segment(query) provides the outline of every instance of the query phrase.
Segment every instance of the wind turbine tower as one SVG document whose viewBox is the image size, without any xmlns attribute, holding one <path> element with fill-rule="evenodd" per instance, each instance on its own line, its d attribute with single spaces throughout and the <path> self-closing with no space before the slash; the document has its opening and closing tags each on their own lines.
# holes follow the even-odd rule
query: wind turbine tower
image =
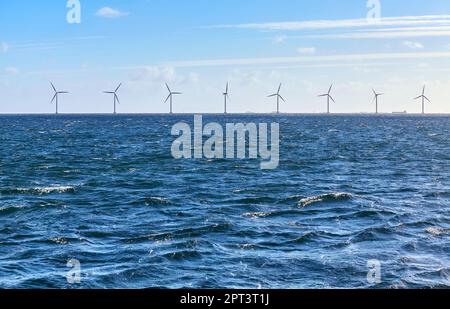
<svg viewBox="0 0 450 309">
<path fill-rule="evenodd" d="M 422 99 L 422 114 L 425 114 L 425 100 L 426 100 L 430 103 L 432 102 L 425 96 L 425 92 L 426 86 L 423 86 L 422 95 L 418 96 L 419 97 L 414 98 L 414 100 L 421 99 Z"/>
<path fill-rule="evenodd" d="M 169 94 L 164 103 L 166 103 L 169 99 L 170 101 L 170 114 L 173 114 L 173 96 L 176 95 L 180 95 L 183 93 L 179 92 L 172 92 L 170 88 L 167 83 L 165 84 L 168 90 Z"/>
<path fill-rule="evenodd" d="M 276 97 L 277 99 L 277 114 L 281 113 L 280 112 L 280 99 L 284 102 L 286 102 L 284 98 L 280 95 L 280 91 L 281 91 L 282 84 L 280 83 L 277 93 L 275 93 L 271 95 L 267 96 L 270 98 L 271 97 Z"/>
<path fill-rule="evenodd" d="M 116 89 L 114 90 L 116 91 L 104 91 L 105 94 L 112 94 L 114 99 L 114 115 L 117 114 L 116 109 L 116 103 L 119 103 L 120 105 L 119 97 L 118 99 L 117 93 L 120 88 L 122 85 L 122 83 L 120 83 Z"/>
<path fill-rule="evenodd" d="M 331 91 L 333 87 L 333 85 L 331 85 L 329 89 L 328 93 L 317 96 L 320 97 L 327 97 L 327 114 L 330 114 L 330 100 L 334 102 L 335 103 L 336 103 L 332 96 L 331 95 Z"/>
<path fill-rule="evenodd" d="M 224 99 L 224 114 L 227 114 L 227 101 L 229 98 L 229 83 L 227 83 L 226 86 L 225 92 L 223 93 Z"/>
<path fill-rule="evenodd" d="M 59 108 L 58 104 L 58 100 L 59 94 L 67 94 L 70 92 L 64 91 L 57 91 L 56 88 L 52 82 L 50 83 L 53 89 L 55 94 L 54 95 L 51 101 L 52 104 L 56 99 L 56 114 L 55 112 L 56 116 L 59 112 L 58 108 Z"/>
<path fill-rule="evenodd" d="M 376 104 L 376 114 L 378 114 L 378 100 L 379 96 L 383 96 L 385 94 L 379 93 L 378 93 L 373 89 L 372 88 L 374 95 L 374 100 Z"/>
</svg>

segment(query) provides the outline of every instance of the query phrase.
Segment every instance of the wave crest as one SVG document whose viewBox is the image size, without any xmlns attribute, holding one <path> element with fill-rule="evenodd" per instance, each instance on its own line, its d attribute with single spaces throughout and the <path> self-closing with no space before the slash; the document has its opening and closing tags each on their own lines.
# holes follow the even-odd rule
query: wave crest
<svg viewBox="0 0 450 309">
<path fill-rule="evenodd" d="M 344 201 L 353 199 L 353 195 L 349 193 L 330 193 L 328 194 L 324 194 L 316 196 L 310 197 L 305 198 L 299 201 L 298 206 L 301 208 L 317 203 L 327 202 Z"/>
<path fill-rule="evenodd" d="M 153 197 L 146 197 L 133 201 L 132 204 L 139 205 L 144 204 L 142 205 L 149 206 L 166 206 L 173 205 L 173 203 L 169 200 L 165 198 L 161 197 L 155 197 L 151 196 Z"/>
<path fill-rule="evenodd" d="M 430 227 L 426 229 L 426 231 L 427 233 L 432 235 L 434 236 L 438 236 L 445 235 L 450 233 L 450 229 L 446 229 L 439 227 Z"/>
<path fill-rule="evenodd" d="M 76 187 L 74 186 L 50 186 L 49 187 L 45 187 L 23 188 L 4 188 L 0 189 L 0 194 L 8 194 L 17 195 L 22 194 L 43 195 L 55 193 L 75 193 Z"/>
</svg>

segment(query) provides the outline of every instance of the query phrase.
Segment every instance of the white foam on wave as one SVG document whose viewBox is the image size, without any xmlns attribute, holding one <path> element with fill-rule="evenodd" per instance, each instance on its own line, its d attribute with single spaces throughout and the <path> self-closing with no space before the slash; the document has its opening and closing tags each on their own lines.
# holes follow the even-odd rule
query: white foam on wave
<svg viewBox="0 0 450 309">
<path fill-rule="evenodd" d="M 58 193 L 73 193 L 77 187 L 73 186 L 47 186 L 49 187 L 45 187 L 25 188 L 17 188 L 16 190 L 17 192 L 27 194 L 27 193 L 43 195 L 45 194 Z"/>
<path fill-rule="evenodd" d="M 432 235 L 434 236 L 438 236 L 445 235 L 450 233 L 450 229 L 446 229 L 439 227 L 430 227 L 426 229 L 426 231 L 427 233 Z"/>
<path fill-rule="evenodd" d="M 144 201 L 145 205 L 149 206 L 152 205 L 171 205 L 172 203 L 171 201 L 165 198 L 161 197 L 156 197 L 151 196 L 153 197 L 148 197 L 144 198 Z"/>
<path fill-rule="evenodd" d="M 62 237 L 53 237 L 55 238 L 51 238 L 50 241 L 55 243 L 56 244 L 61 245 L 65 245 L 69 243 L 69 242 L 66 238 Z"/>
<path fill-rule="evenodd" d="M 349 193 L 327 193 L 329 194 L 324 194 L 316 196 L 309 197 L 302 199 L 298 202 L 299 207 L 303 208 L 309 205 L 317 203 L 333 201 L 337 201 L 348 200 L 353 199 L 353 195 Z"/>
<path fill-rule="evenodd" d="M 267 217 L 271 215 L 271 213 L 261 212 L 254 212 L 252 213 L 246 213 L 242 216 L 253 218 L 262 218 Z"/>
</svg>

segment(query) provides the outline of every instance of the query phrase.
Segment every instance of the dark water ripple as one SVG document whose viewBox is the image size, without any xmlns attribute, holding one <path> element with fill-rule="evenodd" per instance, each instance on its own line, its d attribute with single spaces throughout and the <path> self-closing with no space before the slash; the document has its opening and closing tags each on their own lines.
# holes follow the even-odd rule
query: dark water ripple
<svg viewBox="0 0 450 309">
<path fill-rule="evenodd" d="M 382 263 L 382 283 L 376 287 L 402 288 L 425 287 L 450 287 L 450 122 L 448 117 L 285 116 L 277 118 L 265 116 L 207 116 L 203 121 L 232 122 L 279 122 L 281 129 L 281 163 L 278 170 L 261 172 L 258 160 L 173 160 L 170 154 L 170 127 L 179 120 L 192 121 L 192 117 L 137 116 L 0 116 L 0 288 L 113 288 L 180 287 L 213 288 L 223 287 L 268 288 L 373 287 L 366 281 L 368 260 L 377 259 Z M 81 262 L 82 280 L 80 285 L 71 285 L 66 282 L 67 261 L 74 258 Z"/>
</svg>

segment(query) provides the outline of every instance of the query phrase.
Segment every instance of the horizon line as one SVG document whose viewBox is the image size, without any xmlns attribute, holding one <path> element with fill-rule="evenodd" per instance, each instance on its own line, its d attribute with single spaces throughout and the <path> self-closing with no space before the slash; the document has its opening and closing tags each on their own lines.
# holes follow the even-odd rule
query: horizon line
<svg viewBox="0 0 450 309">
<path fill-rule="evenodd" d="M 429 113 L 423 114 L 419 112 L 412 113 L 398 112 L 374 113 L 368 112 L 328 113 L 324 112 L 298 113 L 295 112 L 291 113 L 281 113 L 271 112 L 267 113 L 257 112 L 237 112 L 233 113 L 207 112 L 198 112 L 176 113 L 171 114 L 169 113 L 138 113 L 140 112 L 132 113 L 119 113 L 115 114 L 111 113 L 59 113 L 57 114 L 49 112 L 47 113 L 0 113 L 0 117 L 3 116 L 52 116 L 56 117 L 61 116 L 110 116 L 114 117 L 119 116 L 147 115 L 152 116 L 178 116 L 201 115 L 233 116 L 246 115 L 252 115 L 259 116 L 257 115 L 284 116 L 300 116 L 304 115 L 319 116 L 370 116 L 378 117 L 376 116 L 422 116 L 450 116 L 450 113 Z"/>
</svg>

